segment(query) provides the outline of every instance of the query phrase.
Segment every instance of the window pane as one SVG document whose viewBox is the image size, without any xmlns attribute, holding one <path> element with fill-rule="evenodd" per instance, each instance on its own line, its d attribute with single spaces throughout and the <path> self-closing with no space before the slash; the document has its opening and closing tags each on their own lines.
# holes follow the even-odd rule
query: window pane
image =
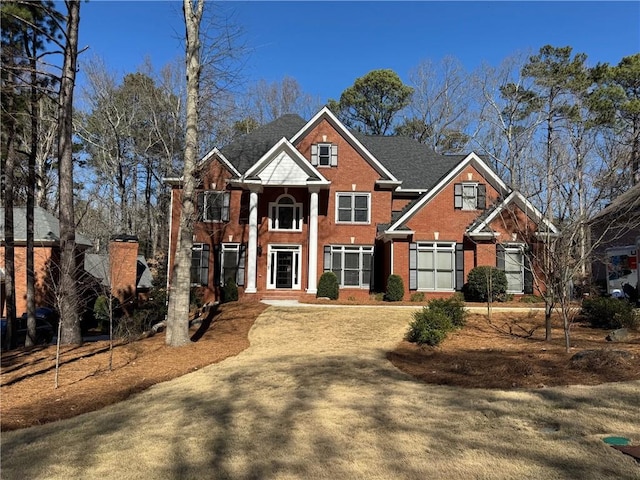
<svg viewBox="0 0 640 480">
<path fill-rule="evenodd" d="M 293 208 L 289 206 L 283 206 L 278 208 L 278 219 L 279 229 L 293 229 Z"/>
<path fill-rule="evenodd" d="M 453 288 L 453 276 L 451 272 L 442 272 L 438 271 L 436 275 L 437 281 L 437 289 L 449 289 Z"/>
<path fill-rule="evenodd" d="M 339 252 L 334 252 L 332 256 L 332 269 L 335 270 L 340 270 L 342 267 L 342 254 Z"/>
<path fill-rule="evenodd" d="M 338 198 L 338 207 L 341 208 L 346 208 L 351 209 L 351 196 L 345 195 L 339 195 Z"/>
<path fill-rule="evenodd" d="M 325 144 L 323 145 L 319 145 L 319 154 L 323 156 L 326 156 L 330 154 L 330 146 Z"/>
<path fill-rule="evenodd" d="M 368 220 L 368 211 L 366 210 L 356 210 L 355 212 L 354 221 L 359 222 L 367 222 Z"/>
<path fill-rule="evenodd" d="M 351 221 L 351 210 L 339 210 L 338 213 L 338 221 L 344 222 L 348 222 Z"/>
<path fill-rule="evenodd" d="M 357 253 L 345 253 L 345 269 L 359 269 L 359 254 Z"/>
<path fill-rule="evenodd" d="M 237 266 L 237 254 L 238 252 L 234 250 L 230 251 L 224 251 L 223 254 L 223 266 L 225 269 L 228 268 L 232 268 Z"/>
<path fill-rule="evenodd" d="M 507 273 L 506 275 L 508 283 L 508 291 L 523 291 L 522 279 L 522 275 L 519 273 Z"/>
<path fill-rule="evenodd" d="M 508 250 L 505 254 L 505 271 L 517 271 L 517 272 L 521 271 L 522 263 L 522 254 L 518 252 L 509 252 Z"/>
<path fill-rule="evenodd" d="M 355 196 L 355 208 L 360 209 L 367 209 L 368 207 L 368 196 L 364 195 L 357 195 L 359 196 Z"/>
<path fill-rule="evenodd" d="M 434 282 L 433 280 L 434 276 L 432 271 L 418 271 L 418 288 L 423 289 L 434 289 Z"/>
<path fill-rule="evenodd" d="M 433 269 L 433 252 L 429 251 L 418 251 L 418 269 Z"/>
<path fill-rule="evenodd" d="M 359 286 L 359 272 L 356 270 L 345 270 L 344 275 L 344 285 L 353 286 Z"/>
<path fill-rule="evenodd" d="M 370 285 L 370 281 L 371 273 L 369 270 L 364 270 L 362 273 L 362 286 L 366 286 Z"/>
<path fill-rule="evenodd" d="M 281 205 L 293 205 L 294 203 L 293 199 L 289 197 L 283 197 L 277 202 Z"/>
<path fill-rule="evenodd" d="M 452 252 L 436 252 L 437 262 L 437 266 L 438 270 L 452 270 Z"/>
</svg>

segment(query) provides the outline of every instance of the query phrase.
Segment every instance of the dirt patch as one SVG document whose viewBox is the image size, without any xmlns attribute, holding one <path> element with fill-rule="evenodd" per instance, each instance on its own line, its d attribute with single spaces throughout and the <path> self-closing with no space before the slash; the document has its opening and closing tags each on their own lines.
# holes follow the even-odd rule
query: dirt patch
<svg viewBox="0 0 640 480">
<path fill-rule="evenodd" d="M 55 389 L 55 346 L 30 350 L 18 350 L 2 353 L 0 381 L 1 409 L 0 428 L 4 431 L 42 424 L 86 413 L 120 401 L 157 383 L 170 380 L 237 354 L 248 347 L 248 332 L 257 317 L 268 306 L 257 302 L 243 302 L 223 305 L 204 334 L 196 325 L 190 331 L 192 338 L 201 337 L 185 347 L 171 348 L 166 346 L 164 332 L 138 341 L 114 345 L 112 367 L 109 371 L 109 341 L 87 343 L 79 347 L 62 347 L 59 377 L 59 387 Z"/>
<path fill-rule="evenodd" d="M 470 314 L 465 328 L 451 334 L 440 347 L 423 347 L 404 341 L 392 352 L 386 356 L 397 368 L 427 383 L 450 385 L 471 388 L 539 388 L 547 386 L 578 385 L 593 385 L 610 382 L 640 380 L 640 332 L 631 332 L 626 342 L 609 342 L 605 340 L 608 331 L 593 328 L 584 324 L 574 324 L 571 329 L 572 347 L 568 354 L 565 350 L 563 333 L 559 319 L 555 319 L 551 342 L 544 341 L 543 313 L 494 313 L 491 324 L 482 314 Z M 583 351 L 597 352 L 581 360 L 579 356 L 571 360 L 575 353 Z"/>
</svg>

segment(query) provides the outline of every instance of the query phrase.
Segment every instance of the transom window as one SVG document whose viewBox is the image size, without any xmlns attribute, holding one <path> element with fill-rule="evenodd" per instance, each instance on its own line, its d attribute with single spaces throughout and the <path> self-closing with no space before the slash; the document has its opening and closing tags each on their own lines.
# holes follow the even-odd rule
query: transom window
<svg viewBox="0 0 640 480">
<path fill-rule="evenodd" d="M 209 258 L 210 248 L 208 244 L 196 243 L 192 245 L 191 275 L 191 284 L 198 286 L 208 286 L 209 268 Z"/>
<path fill-rule="evenodd" d="M 230 193 L 225 191 L 206 191 L 197 193 L 197 200 L 198 216 L 200 221 L 209 222 L 225 222 L 229 221 L 229 215 Z"/>
<path fill-rule="evenodd" d="M 419 290 L 453 290 L 455 287 L 455 243 L 418 243 L 417 248 L 417 286 Z"/>
<path fill-rule="evenodd" d="M 295 202 L 294 198 L 289 195 L 281 195 L 276 202 L 270 203 L 270 215 L 269 230 L 277 230 L 300 231 L 302 230 L 302 204 Z"/>
<path fill-rule="evenodd" d="M 373 246 L 332 245 L 325 247 L 324 271 L 333 271 L 336 275 L 340 286 L 349 287 L 370 288 L 373 253 Z"/>
<path fill-rule="evenodd" d="M 349 192 L 347 193 L 337 193 L 336 212 L 336 223 L 361 223 L 366 224 L 370 223 L 370 193 L 363 193 Z"/>
</svg>

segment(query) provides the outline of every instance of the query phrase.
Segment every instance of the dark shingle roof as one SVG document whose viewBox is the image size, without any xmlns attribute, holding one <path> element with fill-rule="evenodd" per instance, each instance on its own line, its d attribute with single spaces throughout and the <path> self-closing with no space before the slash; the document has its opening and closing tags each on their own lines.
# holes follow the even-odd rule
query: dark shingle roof
<svg viewBox="0 0 640 480">
<path fill-rule="evenodd" d="M 54 215 L 40 207 L 34 207 L 34 243 L 47 243 L 59 241 L 60 236 L 60 230 L 59 221 Z M 13 227 L 14 239 L 17 242 L 26 242 L 26 207 L 14 207 L 13 212 L 13 219 L 14 223 Z M 4 210 L 3 206 L 0 210 L 0 239 L 4 241 L 5 235 Z M 83 246 L 92 246 L 92 242 L 81 234 L 76 233 L 76 244 Z"/>
<path fill-rule="evenodd" d="M 407 137 L 393 136 L 371 136 L 354 133 L 358 140 L 397 178 L 403 182 L 402 189 L 409 189 L 426 190 L 432 188 L 459 163 L 464 159 L 467 155 L 442 155 L 435 152 L 427 146 Z"/>
<path fill-rule="evenodd" d="M 307 122 L 296 114 L 287 114 L 274 121 L 262 126 L 251 132 L 240 137 L 228 145 L 222 148 L 221 152 L 229 162 L 231 162 L 238 171 L 243 174 L 278 142 L 283 138 L 291 139 Z"/>
</svg>

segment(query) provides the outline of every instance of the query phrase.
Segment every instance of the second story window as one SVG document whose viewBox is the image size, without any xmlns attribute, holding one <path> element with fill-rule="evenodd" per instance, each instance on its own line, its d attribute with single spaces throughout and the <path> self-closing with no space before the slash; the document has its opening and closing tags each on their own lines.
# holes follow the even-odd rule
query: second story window
<svg viewBox="0 0 640 480">
<path fill-rule="evenodd" d="M 276 202 L 270 203 L 270 215 L 269 230 L 277 230 L 302 231 L 302 205 L 295 202 L 294 198 L 289 195 L 282 195 Z"/>
<path fill-rule="evenodd" d="M 311 163 L 315 166 L 328 167 L 337 166 L 337 145 L 326 143 L 321 143 L 311 145 Z"/>
<path fill-rule="evenodd" d="M 198 193 L 197 197 L 198 219 L 204 222 L 225 222 L 229 221 L 230 193 L 225 191 L 206 191 Z"/>
<path fill-rule="evenodd" d="M 366 224 L 370 223 L 370 193 L 345 192 L 336 194 L 336 223 L 359 223 Z"/>
<path fill-rule="evenodd" d="M 456 209 L 469 210 L 482 210 L 486 209 L 486 184 L 470 183 L 459 183 L 454 185 L 454 206 Z"/>
</svg>

